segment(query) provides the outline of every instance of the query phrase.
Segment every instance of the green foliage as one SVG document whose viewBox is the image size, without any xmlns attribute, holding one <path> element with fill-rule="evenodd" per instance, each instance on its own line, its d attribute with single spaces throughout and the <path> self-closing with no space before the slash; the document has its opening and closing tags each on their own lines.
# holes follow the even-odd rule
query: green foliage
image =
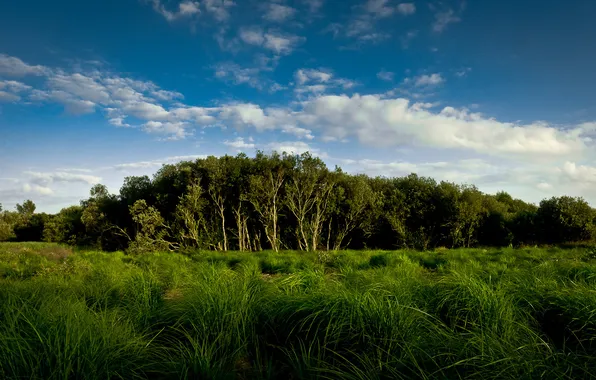
<svg viewBox="0 0 596 380">
<path fill-rule="evenodd" d="M 560 243 L 568 241 L 584 241 L 594 238 L 594 219 L 596 215 L 593 209 L 589 206 L 587 202 L 581 198 L 564 197 L 555 197 L 541 201 L 536 217 L 539 225 L 543 240 L 552 243 Z"/>
<path fill-rule="evenodd" d="M 128 256 L 120 252 L 76 251 L 52 243 L 1 243 L 0 252 L 0 378 L 64 379 L 68 378 L 115 379 L 168 379 L 191 378 L 226 379 L 328 378 L 339 379 L 531 379 L 535 378 L 588 379 L 596 375 L 596 365 L 592 359 L 596 353 L 596 267 L 591 248 L 552 249 L 443 249 L 436 252 L 402 251 L 331 251 L 323 262 L 317 253 L 292 251 L 251 253 L 195 251 L 187 254 L 162 253 Z M 144 213 L 151 206 L 136 205 Z"/>
<path fill-rule="evenodd" d="M 363 174 L 350 175 L 337 168 L 330 172 L 321 159 L 308 153 L 297 155 L 258 152 L 252 159 L 244 155 L 203 158 L 164 166 L 151 178 L 144 176 L 126 177 L 119 194 L 111 194 L 103 184 L 92 186 L 89 198 L 54 215 L 35 214 L 35 204 L 29 200 L 17 205 L 17 212 L 0 211 L 0 240 L 28 240 L 54 242 L 100 248 L 105 251 L 132 250 L 137 251 L 207 249 L 217 251 L 249 251 L 293 249 L 308 252 L 371 248 L 384 249 L 406 248 L 429 251 L 437 247 L 519 246 L 589 242 L 595 238 L 594 211 L 583 198 L 555 197 L 542 201 L 539 207 L 513 198 L 509 193 L 483 194 L 474 186 L 437 181 L 414 174 L 396 178 L 371 178 Z"/>
</svg>

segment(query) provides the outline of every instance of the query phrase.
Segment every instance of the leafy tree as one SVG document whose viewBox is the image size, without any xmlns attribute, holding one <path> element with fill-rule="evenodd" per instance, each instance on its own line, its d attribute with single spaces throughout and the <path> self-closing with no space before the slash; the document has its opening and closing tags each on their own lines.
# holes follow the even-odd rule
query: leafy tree
<svg viewBox="0 0 596 380">
<path fill-rule="evenodd" d="M 171 251 L 178 247 L 178 244 L 172 243 L 169 239 L 171 232 L 170 226 L 166 224 L 163 218 L 155 207 L 147 205 L 146 200 L 137 200 L 130 208 L 130 212 L 135 225 L 136 232 L 134 241 L 130 245 L 129 250 L 139 253 L 146 252 L 167 250 Z"/>
<path fill-rule="evenodd" d="M 204 210 L 207 204 L 202 187 L 197 180 L 197 183 L 189 185 L 187 193 L 180 197 L 180 202 L 177 207 L 176 212 L 176 216 L 179 227 L 179 235 L 182 246 L 188 248 L 202 248 L 209 245 L 212 240 L 210 237 L 210 227 L 204 216 Z"/>
<path fill-rule="evenodd" d="M 29 217 L 33 215 L 35 211 L 36 207 L 36 206 L 33 201 L 29 200 L 25 200 L 22 205 L 17 203 L 16 207 L 17 213 L 25 217 Z"/>
<path fill-rule="evenodd" d="M 249 177 L 249 191 L 246 198 L 252 205 L 258 215 L 264 229 L 266 237 L 273 251 L 280 251 L 280 231 L 278 223 L 281 209 L 283 205 L 281 191 L 285 182 L 287 169 L 282 163 L 279 155 L 273 155 L 270 159 L 261 153 L 258 153 L 256 158 L 259 174 L 254 174 Z"/>
<path fill-rule="evenodd" d="M 285 201 L 288 208 L 297 220 L 296 235 L 299 249 L 309 251 L 315 251 L 318 247 L 327 213 L 330 195 L 335 186 L 335 182 L 322 160 L 314 157 L 307 152 L 299 156 L 294 156 L 294 172 L 285 186 Z"/>
<path fill-rule="evenodd" d="M 542 201 L 536 215 L 537 221 L 543 234 L 541 240 L 551 243 L 560 243 L 568 241 L 579 241 L 593 239 L 594 229 L 594 219 L 595 215 L 594 211 L 583 198 L 575 197 L 563 196 L 561 197 L 554 197 Z"/>
<path fill-rule="evenodd" d="M 334 223 L 334 228 L 330 228 L 334 237 L 333 249 L 338 250 L 345 245 L 349 245 L 351 239 L 349 239 L 351 233 L 358 229 L 366 235 L 371 233 L 370 229 L 374 224 L 374 220 L 371 213 L 372 210 L 379 205 L 379 200 L 376 194 L 371 187 L 368 181 L 368 177 L 364 175 L 351 176 L 342 174 L 337 186 L 334 201 L 339 206 L 335 208 Z"/>
</svg>

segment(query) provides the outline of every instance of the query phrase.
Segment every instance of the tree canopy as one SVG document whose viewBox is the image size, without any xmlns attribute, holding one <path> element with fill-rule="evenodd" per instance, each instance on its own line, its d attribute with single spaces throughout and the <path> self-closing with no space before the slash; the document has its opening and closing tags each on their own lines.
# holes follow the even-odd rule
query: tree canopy
<svg viewBox="0 0 596 380">
<path fill-rule="evenodd" d="M 556 244 L 594 239 L 595 212 L 584 199 L 565 196 L 545 199 L 537 206 L 512 197 L 509 193 L 485 194 L 472 185 L 441 182 L 414 174 L 393 178 L 346 174 L 339 168 L 330 170 L 321 159 L 310 154 L 295 155 L 258 153 L 253 159 L 245 155 L 214 157 L 165 165 L 151 178 L 147 176 L 127 176 L 118 194 L 111 194 L 103 184 L 92 186 L 89 197 L 76 206 L 68 207 L 53 215 L 35 213 L 35 204 L 29 199 L 17 205 L 15 211 L 0 210 L 0 240 L 41 240 L 99 247 L 106 250 L 133 249 L 137 251 L 191 249 L 233 250 L 294 249 L 309 251 L 367 247 L 383 249 L 406 248 L 425 249 L 436 247 L 504 246 L 526 244 Z"/>
</svg>

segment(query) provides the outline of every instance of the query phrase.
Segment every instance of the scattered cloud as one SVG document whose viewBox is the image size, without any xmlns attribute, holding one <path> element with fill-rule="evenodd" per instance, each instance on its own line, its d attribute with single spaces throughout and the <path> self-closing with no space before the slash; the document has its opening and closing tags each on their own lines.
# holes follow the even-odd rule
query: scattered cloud
<svg viewBox="0 0 596 380">
<path fill-rule="evenodd" d="M 257 132 L 276 131 L 306 140 L 317 138 L 340 141 L 352 137 L 364 144 L 379 147 L 415 146 L 473 152 L 486 156 L 523 157 L 529 160 L 563 159 L 572 163 L 587 152 L 595 140 L 596 124 L 586 123 L 564 129 L 541 122 L 525 124 L 502 122 L 468 110 L 445 106 L 437 110 L 437 104 L 413 102 L 406 98 L 378 94 L 350 96 L 340 93 L 354 86 L 354 81 L 336 77 L 329 69 L 304 68 L 295 72 L 294 89 L 297 93 L 303 91 L 311 96 L 286 106 L 262 107 L 258 104 L 237 102 L 223 103 L 213 107 L 190 106 L 178 102 L 168 105 L 165 98 L 181 98 L 176 93 L 164 91 L 154 84 L 99 71 L 70 74 L 60 71 L 47 71 L 47 80 L 42 90 L 28 89 L 29 84 L 9 84 L 20 89 L 22 94 L 32 100 L 60 103 L 76 112 L 92 112 L 98 109 L 105 112 L 107 121 L 117 126 L 127 126 L 130 120 L 138 120 L 142 131 L 162 136 L 166 139 L 182 139 L 192 134 L 194 128 L 213 126 L 243 128 L 254 128 Z M 100 179 L 87 174 L 58 171 L 53 173 L 29 172 L 31 183 L 43 186 L 55 182 L 71 182 L 92 183 Z M 572 178 L 591 178 L 591 167 L 578 163 L 562 167 L 560 174 Z M 444 83 L 444 78 L 438 73 L 409 78 L 409 84 L 423 88 Z M 533 186 L 542 181 L 553 184 L 553 180 L 537 179 Z M 325 94 L 332 89 L 339 91 L 337 95 Z M 3 82 L 4 89 L 10 86 Z"/>
<path fill-rule="evenodd" d="M 306 38 L 290 34 L 283 34 L 277 31 L 265 31 L 258 27 L 252 27 L 250 28 L 241 28 L 239 31 L 239 38 L 247 44 L 264 48 L 273 52 L 279 55 L 288 55 L 300 44 L 305 41 Z"/>
<path fill-rule="evenodd" d="M 412 30 L 410 31 L 409 31 L 404 35 L 400 38 L 402 47 L 404 49 L 408 49 L 413 39 L 417 37 L 419 33 L 418 30 Z"/>
<path fill-rule="evenodd" d="M 461 15 L 465 8 L 465 3 L 466 2 L 462 1 L 458 10 L 455 10 L 451 8 L 446 8 L 440 9 L 434 5 L 430 5 L 430 9 L 434 12 L 434 21 L 432 25 L 432 30 L 437 33 L 443 33 L 450 24 L 459 23 L 461 20 Z"/>
<path fill-rule="evenodd" d="M 32 193 L 40 195 L 51 195 L 54 193 L 52 189 L 48 187 L 37 185 L 33 185 L 33 186 L 28 183 L 23 184 L 23 192 L 26 193 Z"/>
<path fill-rule="evenodd" d="M 234 140 L 230 141 L 226 140 L 222 143 L 225 145 L 239 152 L 250 150 L 254 150 L 256 146 L 254 143 L 250 142 L 245 142 L 244 138 L 240 137 L 239 137 Z"/>
<path fill-rule="evenodd" d="M 263 85 L 258 76 L 260 70 L 257 68 L 243 68 L 235 63 L 227 62 L 218 64 L 213 67 L 214 71 L 215 77 L 221 80 L 228 81 L 234 84 L 247 84 L 252 87 L 261 89 Z"/>
<path fill-rule="evenodd" d="M 356 45 L 347 47 L 348 49 L 357 48 L 364 43 L 370 43 L 375 44 L 390 38 L 391 34 L 381 31 L 376 27 L 379 20 L 386 19 L 396 14 L 408 15 L 414 13 L 416 10 L 414 3 L 403 3 L 396 6 L 392 5 L 390 0 L 366 0 L 363 4 L 353 7 L 354 14 L 346 24 L 334 23 L 329 25 L 324 31 L 332 33 L 335 39 L 339 36 L 355 39 L 359 42 Z"/>
<path fill-rule="evenodd" d="M 324 3 L 324 0 L 302 0 L 303 3 L 308 6 L 308 9 L 310 13 L 317 13 L 322 7 Z"/>
<path fill-rule="evenodd" d="M 273 152 L 284 153 L 299 155 L 308 152 L 310 152 L 313 156 L 324 157 L 328 156 L 325 153 L 303 141 L 287 141 L 283 142 L 273 142 L 266 145 L 265 151 Z"/>
<path fill-rule="evenodd" d="M 181 19 L 186 18 L 190 18 L 200 13 L 199 2 L 187 0 L 183 1 L 178 4 L 178 9 L 174 11 L 167 9 L 164 5 L 161 0 L 152 0 L 153 9 L 158 13 L 162 15 L 167 21 L 172 22 Z"/>
<path fill-rule="evenodd" d="M 230 15 L 230 9 L 236 5 L 235 1 L 229 0 L 203 0 L 201 4 L 202 4 L 205 10 L 212 15 L 216 20 L 221 22 L 229 19 Z"/>
<path fill-rule="evenodd" d="M 156 90 L 152 92 L 151 91 L 151 95 L 157 99 L 163 101 L 173 101 L 179 99 L 184 99 L 184 97 L 181 93 L 174 91 L 158 90 Z"/>
<path fill-rule="evenodd" d="M 161 167 L 162 165 L 175 163 L 183 161 L 191 161 L 199 159 L 203 159 L 207 157 L 206 155 L 187 155 L 183 156 L 174 156 L 153 160 L 133 162 L 127 163 L 117 164 L 108 168 L 120 171 L 127 171 L 143 169 L 153 169 Z"/>
<path fill-rule="evenodd" d="M 21 97 L 13 93 L 11 93 L 0 90 L 0 102 L 16 102 L 20 100 L 22 98 Z"/>
<path fill-rule="evenodd" d="M 441 84 L 445 82 L 444 78 L 442 77 L 440 73 L 434 73 L 429 75 L 425 74 L 414 78 L 414 85 L 418 87 L 429 86 L 435 86 Z"/>
<path fill-rule="evenodd" d="M 164 140 L 173 141 L 180 140 L 185 138 L 191 134 L 187 129 L 188 125 L 188 122 L 180 121 L 172 122 L 150 121 L 143 125 L 143 130 L 148 133 L 155 134 L 164 135 L 168 136 Z"/>
<path fill-rule="evenodd" d="M 100 183 L 101 177 L 85 174 L 78 174 L 64 171 L 50 172 L 45 172 L 25 171 L 24 174 L 30 177 L 30 182 L 42 186 L 46 186 L 53 183 L 82 183 L 90 185 L 94 185 Z"/>
<path fill-rule="evenodd" d="M 378 78 L 384 81 L 393 81 L 394 79 L 395 74 L 392 72 L 382 70 L 377 73 L 377 78 Z"/>
<path fill-rule="evenodd" d="M 263 18 L 269 21 L 280 23 L 284 22 L 294 17 L 295 13 L 296 13 L 296 9 L 286 5 L 274 3 L 268 3 L 266 12 L 263 16 Z"/>
<path fill-rule="evenodd" d="M 393 6 L 389 5 L 390 1 L 388 0 L 367 0 L 364 4 L 364 10 L 369 14 L 381 18 L 390 16 L 397 10 Z"/>
<path fill-rule="evenodd" d="M 47 67 L 39 65 L 29 65 L 23 62 L 21 59 L 3 54 L 0 54 L 0 74 L 3 74 L 9 76 L 19 77 L 29 75 L 41 76 L 49 74 L 49 70 Z"/>
<path fill-rule="evenodd" d="M 399 14 L 406 15 L 411 15 L 415 13 L 416 11 L 416 7 L 414 3 L 402 3 L 397 6 L 397 10 Z"/>
<path fill-rule="evenodd" d="M 298 94 L 321 94 L 332 88 L 336 89 L 347 90 L 356 86 L 357 82 L 342 78 L 335 78 L 333 73 L 329 70 L 325 69 L 299 69 L 294 73 L 295 85 L 294 91 Z"/>
<path fill-rule="evenodd" d="M 472 69 L 469 67 L 465 67 L 455 73 L 455 75 L 459 77 L 463 77 L 467 76 L 467 75 Z"/>
</svg>

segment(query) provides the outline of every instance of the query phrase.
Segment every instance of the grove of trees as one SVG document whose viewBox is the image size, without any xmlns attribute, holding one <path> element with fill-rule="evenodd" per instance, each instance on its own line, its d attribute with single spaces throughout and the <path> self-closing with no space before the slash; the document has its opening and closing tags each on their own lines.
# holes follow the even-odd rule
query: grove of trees
<svg viewBox="0 0 596 380">
<path fill-rule="evenodd" d="M 398 178 L 372 177 L 344 173 L 340 168 L 328 169 L 322 160 L 309 154 L 296 155 L 259 153 L 252 159 L 245 155 L 213 157 L 163 166 L 152 178 L 145 176 L 127 177 L 118 195 L 110 194 L 104 185 L 94 185 L 88 198 L 53 215 L 35 212 L 35 204 L 28 199 L 14 211 L 0 210 L 0 241 L 44 241 L 96 247 L 106 250 L 126 249 L 136 251 L 200 249 L 245 251 L 294 249 L 303 251 L 372 248 L 385 249 L 414 248 L 528 245 L 588 241 L 594 238 L 596 213 L 584 199 L 565 196 L 545 199 L 537 206 L 512 197 L 504 192 L 491 195 L 482 193 L 475 186 L 441 182 L 414 174 Z"/>
</svg>

